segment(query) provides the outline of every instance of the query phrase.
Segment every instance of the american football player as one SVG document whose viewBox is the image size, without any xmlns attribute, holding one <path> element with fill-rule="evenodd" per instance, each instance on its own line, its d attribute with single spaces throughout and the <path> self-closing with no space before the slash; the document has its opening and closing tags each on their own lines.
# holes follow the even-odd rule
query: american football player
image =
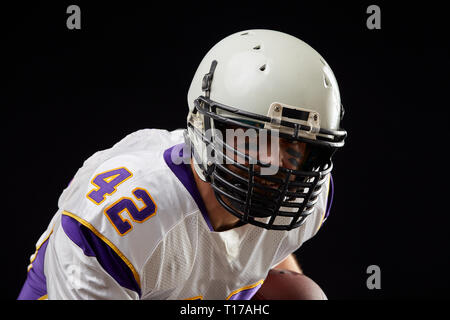
<svg viewBox="0 0 450 320">
<path fill-rule="evenodd" d="M 270 30 L 249 30 L 230 35 L 215 45 L 202 60 L 194 76 L 188 94 L 187 128 L 173 131 L 146 129 L 132 133 L 109 149 L 97 152 L 85 161 L 59 199 L 57 212 L 37 243 L 19 299 L 251 299 L 263 285 L 269 271 L 276 267 L 302 272 L 292 253 L 306 241 L 315 235 L 328 216 L 332 198 L 332 155 L 345 144 L 346 131 L 341 128 L 343 113 L 338 84 L 329 65 L 316 51 L 304 42 L 288 34 Z"/>
</svg>

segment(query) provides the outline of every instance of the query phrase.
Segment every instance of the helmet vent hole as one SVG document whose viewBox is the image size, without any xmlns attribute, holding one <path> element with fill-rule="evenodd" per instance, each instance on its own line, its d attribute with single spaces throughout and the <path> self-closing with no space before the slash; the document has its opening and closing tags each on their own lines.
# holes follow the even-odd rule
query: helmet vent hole
<svg viewBox="0 0 450 320">
<path fill-rule="evenodd" d="M 257 50 L 258 50 L 262 47 L 259 45 L 256 46 L 252 49 Z"/>
<path fill-rule="evenodd" d="M 266 69 L 266 64 L 262 65 L 259 69 L 261 70 L 259 71 L 265 71 Z"/>
<path fill-rule="evenodd" d="M 324 84 L 325 88 L 327 88 L 331 87 L 331 84 L 327 76 L 324 74 Z"/>
<path fill-rule="evenodd" d="M 245 32 L 240 35 L 242 36 L 250 34 L 248 33 L 250 32 Z"/>
</svg>

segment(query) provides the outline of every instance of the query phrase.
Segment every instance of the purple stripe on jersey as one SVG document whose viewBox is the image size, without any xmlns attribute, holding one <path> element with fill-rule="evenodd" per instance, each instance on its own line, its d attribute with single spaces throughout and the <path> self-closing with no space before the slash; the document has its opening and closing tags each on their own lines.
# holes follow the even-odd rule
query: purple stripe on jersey
<svg viewBox="0 0 450 320">
<path fill-rule="evenodd" d="M 172 171 L 188 191 L 191 195 L 196 203 L 202 214 L 210 230 L 210 231 L 214 231 L 208 216 L 206 208 L 199 192 L 197 188 L 193 174 L 191 168 L 189 164 L 185 164 L 186 161 L 175 161 L 180 164 L 174 164 L 172 156 L 178 156 L 178 160 L 183 159 L 183 155 L 184 143 L 176 145 L 168 149 L 164 152 L 164 159 L 167 164 Z M 178 155 L 176 153 L 177 150 L 179 150 Z M 174 150 L 174 155 L 171 154 Z"/>
<path fill-rule="evenodd" d="M 333 200 L 334 192 L 334 184 L 333 179 L 331 173 L 330 174 L 330 189 L 328 198 L 327 203 L 327 207 L 325 216 L 323 220 L 325 221 L 328 217 L 330 213 L 331 208 Z"/>
<path fill-rule="evenodd" d="M 255 287 L 243 290 L 240 291 L 231 296 L 228 300 L 250 300 L 260 288 L 262 286 L 262 282 Z"/>
<path fill-rule="evenodd" d="M 32 263 L 32 268 L 28 271 L 27 278 L 21 290 L 17 299 L 20 300 L 36 300 L 43 296 L 47 294 L 46 279 L 44 272 L 44 262 L 45 254 L 48 243 L 48 238 L 40 247 L 37 252 L 36 257 Z"/>
<path fill-rule="evenodd" d="M 86 256 L 95 257 L 104 270 L 112 277 L 123 287 L 136 292 L 141 296 L 141 291 L 139 286 L 135 279 L 132 271 L 123 260 L 119 257 L 115 251 L 102 240 L 96 236 L 93 232 L 73 218 L 66 215 L 62 215 L 61 220 L 61 224 L 65 233 L 77 246 L 81 248 Z"/>
</svg>

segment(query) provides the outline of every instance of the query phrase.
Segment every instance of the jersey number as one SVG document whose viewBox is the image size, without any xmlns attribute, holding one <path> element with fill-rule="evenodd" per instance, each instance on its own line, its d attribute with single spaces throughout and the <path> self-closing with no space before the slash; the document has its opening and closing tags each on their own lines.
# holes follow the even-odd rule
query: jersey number
<svg viewBox="0 0 450 320">
<path fill-rule="evenodd" d="M 104 213 L 117 232 L 122 236 L 132 230 L 133 226 L 129 220 L 120 215 L 126 211 L 133 222 L 141 223 L 147 220 L 151 217 L 156 214 L 157 207 L 151 195 L 144 188 L 136 188 L 132 190 L 134 198 L 143 202 L 144 206 L 140 208 L 136 204 L 131 197 L 122 197 L 104 210 Z M 123 167 L 97 174 L 91 182 L 97 188 L 91 191 L 87 194 L 87 198 L 99 205 L 106 199 L 106 195 L 112 195 L 116 190 L 117 186 L 132 176 L 132 173 Z"/>
<path fill-rule="evenodd" d="M 106 195 L 111 195 L 117 191 L 116 188 L 117 186 L 125 181 L 132 176 L 132 173 L 124 167 L 111 170 L 101 173 L 97 175 L 92 179 L 91 183 L 97 187 L 93 190 L 87 194 L 87 198 L 93 202 L 98 205 L 102 203 L 106 199 Z"/>
</svg>

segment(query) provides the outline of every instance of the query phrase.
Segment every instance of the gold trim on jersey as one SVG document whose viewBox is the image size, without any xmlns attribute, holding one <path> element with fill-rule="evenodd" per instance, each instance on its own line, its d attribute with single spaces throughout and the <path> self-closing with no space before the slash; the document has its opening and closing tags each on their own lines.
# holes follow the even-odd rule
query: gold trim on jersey
<svg viewBox="0 0 450 320">
<path fill-rule="evenodd" d="M 241 288 L 234 291 L 225 299 L 228 300 L 234 295 L 244 290 L 251 289 L 257 287 L 258 285 L 262 285 L 265 279 L 262 279 L 255 283 Z"/>
<path fill-rule="evenodd" d="M 33 263 L 36 258 L 37 258 L 38 252 L 39 250 L 42 246 L 49 238 L 53 232 L 53 226 L 51 230 L 49 233 L 45 238 L 36 248 L 36 250 L 33 256 L 31 257 L 29 267 L 28 265 L 27 272 L 29 272 L 33 267 Z"/>
<path fill-rule="evenodd" d="M 36 300 L 48 300 L 48 294 L 45 295 L 40 297 Z"/>
<path fill-rule="evenodd" d="M 193 297 L 182 299 L 185 300 L 203 300 L 203 296 L 201 295 Z"/>
<path fill-rule="evenodd" d="M 83 225 L 93 232 L 94 234 L 107 244 L 125 263 L 130 269 L 131 270 L 136 281 L 139 286 L 140 287 L 141 287 L 140 280 L 139 276 L 136 270 L 132 264 L 115 245 L 108 239 L 95 229 L 95 227 L 93 226 L 88 222 L 77 216 L 76 215 L 64 210 L 61 214 L 69 216 L 76 220 Z"/>
</svg>

